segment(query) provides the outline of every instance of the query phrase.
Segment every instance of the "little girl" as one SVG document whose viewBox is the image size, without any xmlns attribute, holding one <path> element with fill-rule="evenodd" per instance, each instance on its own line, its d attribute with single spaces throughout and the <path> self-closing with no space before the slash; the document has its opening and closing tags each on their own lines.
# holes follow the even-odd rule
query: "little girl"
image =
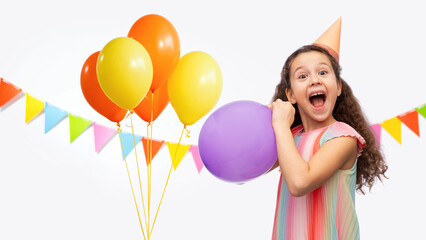
<svg viewBox="0 0 426 240">
<path fill-rule="evenodd" d="M 336 59 L 325 49 L 315 45 L 307 45 L 294 52 L 285 62 L 281 76 L 281 82 L 277 85 L 272 104 L 268 105 L 272 110 L 272 124 L 276 137 L 278 153 L 278 160 L 275 166 L 279 166 L 282 172 L 280 179 L 272 239 L 296 239 L 305 240 L 318 239 L 325 240 L 336 239 L 351 240 L 360 238 L 359 227 L 354 203 L 356 189 L 364 194 L 363 186 L 371 188 L 377 178 L 381 180 L 388 168 L 375 143 L 375 139 L 357 101 L 348 85 L 340 76 L 340 66 Z"/>
</svg>

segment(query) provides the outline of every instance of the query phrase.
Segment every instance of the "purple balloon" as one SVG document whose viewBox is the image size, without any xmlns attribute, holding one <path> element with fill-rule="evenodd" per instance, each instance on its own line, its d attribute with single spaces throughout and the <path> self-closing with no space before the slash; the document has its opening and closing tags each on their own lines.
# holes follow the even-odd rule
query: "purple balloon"
<svg viewBox="0 0 426 240">
<path fill-rule="evenodd" d="M 251 101 L 237 101 L 226 104 L 211 114 L 202 127 L 199 138 L 199 152 L 202 160 L 208 171 L 218 178 L 225 181 L 240 183 L 249 181 L 267 172 L 274 164 L 277 160 L 277 152 L 275 135 L 272 126 L 272 111 L 264 105 Z"/>
</svg>

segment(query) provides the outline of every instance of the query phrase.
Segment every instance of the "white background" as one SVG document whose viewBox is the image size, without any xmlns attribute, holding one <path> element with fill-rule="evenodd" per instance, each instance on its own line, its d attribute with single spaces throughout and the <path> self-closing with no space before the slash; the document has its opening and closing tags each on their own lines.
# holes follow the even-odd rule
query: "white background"
<svg viewBox="0 0 426 240">
<path fill-rule="evenodd" d="M 414 1 L 289 1 L 77 1 L 1 1 L 0 6 L 0 76 L 34 96 L 69 112 L 112 128 L 113 124 L 94 111 L 85 101 L 80 88 L 80 74 L 82 65 L 89 55 L 102 49 L 105 44 L 116 37 L 126 36 L 133 23 L 144 15 L 154 13 L 164 16 L 175 26 L 181 41 L 181 55 L 197 50 L 208 52 L 218 61 L 223 74 L 223 89 L 219 102 L 213 110 L 235 100 L 252 100 L 265 104 L 269 103 L 280 78 L 280 72 L 286 57 L 299 47 L 314 42 L 338 17 L 343 16 L 340 61 L 343 68 L 342 76 L 352 88 L 371 123 L 377 123 L 399 115 L 425 103 L 425 74 L 426 36 L 424 26 L 426 15 L 420 2 Z M 21 99 L 0 112 L 0 239 L 143 239 L 117 137 L 112 140 L 98 155 L 94 150 L 93 128 L 89 128 L 70 145 L 69 141 L 69 123 L 67 119 L 44 135 L 44 114 L 25 125 L 25 97 Z M 198 174 L 191 155 L 187 154 L 176 172 L 172 173 L 151 239 L 270 239 L 272 228 L 279 175 L 277 171 L 240 186 L 220 181 L 204 169 Z M 419 116 L 420 138 L 402 125 L 402 146 L 382 129 L 383 149 L 389 165 L 388 180 L 378 184 L 366 195 L 356 194 L 356 201 L 362 239 L 417 239 L 424 234 L 424 215 L 426 214 L 423 171 L 426 166 L 425 148 L 426 120 Z M 167 147 L 163 147 L 154 159 L 151 216 L 152 221 L 170 166 L 170 159 Z M 154 138 L 177 143 L 182 127 L 170 104 L 154 124 Z M 199 131 L 211 112 L 189 128 L 191 137 L 183 139 L 183 143 L 197 144 Z M 134 119 L 138 135 L 146 136 L 146 123 Z M 128 160 L 132 176 L 136 176 L 134 152 Z M 146 169 L 141 169 L 144 192 L 146 184 Z M 140 143 L 137 147 L 138 158 L 143 161 L 142 148 Z M 134 188 L 138 191 L 137 178 L 133 177 Z"/>
</svg>

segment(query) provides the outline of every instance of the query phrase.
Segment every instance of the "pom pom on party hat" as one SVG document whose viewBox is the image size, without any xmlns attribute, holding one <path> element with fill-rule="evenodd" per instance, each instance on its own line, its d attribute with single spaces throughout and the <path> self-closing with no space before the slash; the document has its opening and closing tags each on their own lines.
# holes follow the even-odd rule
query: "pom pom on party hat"
<svg viewBox="0 0 426 240">
<path fill-rule="evenodd" d="M 340 41 L 341 25 L 342 17 L 341 17 L 335 21 L 313 44 L 321 47 L 325 49 L 338 61 L 339 61 Z"/>
</svg>

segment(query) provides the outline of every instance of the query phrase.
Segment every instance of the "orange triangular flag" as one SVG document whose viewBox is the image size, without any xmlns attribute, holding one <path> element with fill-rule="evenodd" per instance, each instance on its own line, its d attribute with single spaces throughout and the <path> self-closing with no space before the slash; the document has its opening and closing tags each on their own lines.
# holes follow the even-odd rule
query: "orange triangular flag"
<svg viewBox="0 0 426 240">
<path fill-rule="evenodd" d="M 396 117 L 399 119 L 410 129 L 417 135 L 420 136 L 419 133 L 418 114 L 418 112 L 414 110 L 413 110 L 403 114 L 402 114 Z"/>
<path fill-rule="evenodd" d="M 8 105 L 10 105 L 6 103 L 10 103 L 12 102 L 19 97 L 20 97 L 22 91 L 21 89 L 6 81 L 2 78 L 0 78 L 0 108 L 4 108 Z"/>
<path fill-rule="evenodd" d="M 37 98 L 30 96 L 27 92 L 26 95 L 26 104 L 25 119 L 25 123 L 28 123 L 37 116 L 41 114 L 43 112 L 45 105 L 46 104 L 42 101 L 37 99 Z"/>
<path fill-rule="evenodd" d="M 396 117 L 395 117 L 385 121 L 380 124 L 391 136 L 401 144 L 401 121 Z"/>
<path fill-rule="evenodd" d="M 147 138 L 143 137 L 142 140 L 144 150 L 145 154 L 146 160 L 147 165 L 149 165 L 154 157 L 156 155 L 163 145 L 165 141 L 161 140 L 156 140 L 152 139 L 150 140 L 150 144 L 152 144 L 152 154 L 150 154 L 152 158 L 148 155 L 149 151 L 147 149 Z"/>
<path fill-rule="evenodd" d="M 341 17 L 337 20 L 314 42 L 314 45 L 317 45 L 324 48 L 328 50 L 331 55 L 338 61 L 339 61 L 340 48 L 340 44 L 341 26 L 342 17 Z"/>
</svg>

